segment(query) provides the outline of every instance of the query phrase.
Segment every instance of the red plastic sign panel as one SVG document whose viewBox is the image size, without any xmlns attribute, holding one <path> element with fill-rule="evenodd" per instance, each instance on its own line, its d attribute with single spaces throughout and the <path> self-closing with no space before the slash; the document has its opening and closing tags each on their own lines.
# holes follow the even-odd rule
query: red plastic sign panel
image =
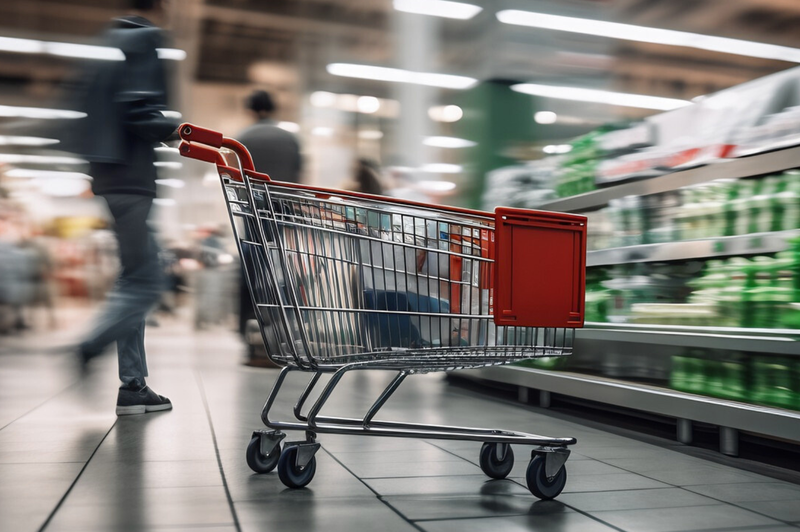
<svg viewBox="0 0 800 532">
<path fill-rule="evenodd" d="M 497 325 L 528 327 L 582 327 L 584 322 L 584 304 L 586 257 L 586 216 L 508 208 L 497 208 L 495 212 L 496 220 L 495 230 L 496 234 L 494 320 Z"/>
</svg>

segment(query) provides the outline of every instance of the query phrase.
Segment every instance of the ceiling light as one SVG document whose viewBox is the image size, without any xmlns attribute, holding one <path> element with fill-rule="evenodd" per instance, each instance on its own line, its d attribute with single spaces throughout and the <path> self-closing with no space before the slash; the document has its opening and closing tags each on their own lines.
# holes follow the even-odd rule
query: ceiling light
<svg viewBox="0 0 800 532">
<path fill-rule="evenodd" d="M 4 52 L 25 53 L 44 53 L 44 43 L 40 41 L 29 39 L 25 39 L 6 37 L 0 37 L 0 51 Z"/>
<path fill-rule="evenodd" d="M 357 108 L 359 112 L 369 114 L 376 112 L 380 107 L 380 102 L 377 97 L 369 96 L 360 96 L 357 101 Z"/>
<path fill-rule="evenodd" d="M 377 130 L 363 130 L 358 133 L 359 138 L 367 140 L 376 140 L 380 139 L 384 136 L 382 131 Z"/>
<path fill-rule="evenodd" d="M 434 147 L 447 148 L 463 148 L 476 146 L 478 143 L 468 140 L 454 137 L 438 136 L 424 138 L 423 144 Z"/>
<path fill-rule="evenodd" d="M 310 95 L 310 102 L 312 106 L 324 108 L 328 107 L 332 107 L 336 104 L 337 96 L 331 92 L 321 91 L 316 91 Z"/>
<path fill-rule="evenodd" d="M 178 179 L 156 179 L 155 182 L 156 184 L 164 186 L 171 188 L 175 188 L 177 189 L 185 187 L 185 181 Z"/>
<path fill-rule="evenodd" d="M 395 10 L 411 13 L 465 20 L 470 19 L 482 11 L 482 7 L 465 3 L 442 0 L 393 0 Z"/>
<path fill-rule="evenodd" d="M 456 184 L 452 182 L 446 181 L 428 181 L 424 180 L 417 183 L 417 186 L 421 189 L 430 191 L 435 192 L 444 192 L 452 190 L 456 188 Z"/>
<path fill-rule="evenodd" d="M 423 165 L 420 169 L 421 171 L 429 173 L 446 173 L 450 174 L 455 173 L 459 173 L 463 170 L 462 166 L 454 164 L 440 163 L 432 163 Z"/>
<path fill-rule="evenodd" d="M 87 59 L 112 60 L 124 61 L 125 57 L 121 50 L 112 47 L 62 42 L 54 42 L 20 38 L 0 37 L 0 52 L 44 54 Z M 169 48 L 157 48 L 158 57 L 162 59 L 182 61 L 187 57 L 184 50 Z"/>
<path fill-rule="evenodd" d="M 154 199 L 153 200 L 153 204 L 166 207 L 169 206 L 175 206 L 177 203 L 175 199 L 169 198 L 156 198 Z"/>
<path fill-rule="evenodd" d="M 293 133 L 297 133 L 300 131 L 300 127 L 298 123 L 287 121 L 281 121 L 277 123 L 277 127 Z"/>
<path fill-rule="evenodd" d="M 173 169 L 179 169 L 183 167 L 183 165 L 181 162 L 173 161 L 158 161 L 153 164 L 157 167 Z"/>
<path fill-rule="evenodd" d="M 68 179 L 91 180 L 93 179 L 87 174 L 76 172 L 53 171 L 15 168 L 8 171 L 5 175 L 10 178 L 29 179 Z"/>
<path fill-rule="evenodd" d="M 558 117 L 556 113 L 551 111 L 539 111 L 534 114 L 534 119 L 536 123 L 543 124 L 552 124 L 556 122 Z"/>
<path fill-rule="evenodd" d="M 549 154 L 562 154 L 570 152 L 572 150 L 572 146 L 568 144 L 564 144 L 560 145 L 548 145 L 543 148 L 543 152 Z"/>
<path fill-rule="evenodd" d="M 69 110 L 54 109 L 0 105 L 0 117 L 19 118 L 44 119 L 74 119 L 86 117 L 86 113 Z"/>
<path fill-rule="evenodd" d="M 36 179 L 34 182 L 43 194 L 59 197 L 77 196 L 87 191 L 91 186 L 88 180 L 82 179 L 64 179 L 56 178 L 54 179 Z"/>
<path fill-rule="evenodd" d="M 187 55 L 185 51 L 180 49 L 166 48 L 158 48 L 157 51 L 158 56 L 160 59 L 169 60 L 182 61 L 186 59 Z"/>
<path fill-rule="evenodd" d="M 463 112 L 461 108 L 455 105 L 448 105 L 446 106 L 439 106 L 431 107 L 428 111 L 429 117 L 433 120 L 441 122 L 455 122 L 459 120 L 463 117 Z"/>
<path fill-rule="evenodd" d="M 329 127 L 316 127 L 312 129 L 312 135 L 317 136 L 329 137 L 333 135 L 333 129 Z"/>
<path fill-rule="evenodd" d="M 587 102 L 599 103 L 640 108 L 662 110 L 671 110 L 692 104 L 688 101 L 677 99 L 615 92 L 603 90 L 524 83 L 511 86 L 515 91 L 536 96 Z"/>
<path fill-rule="evenodd" d="M 58 156 L 29 155 L 6 153 L 0 153 L 0 163 L 15 164 L 61 164 L 66 165 L 81 164 L 85 164 L 89 161 L 72 157 Z"/>
<path fill-rule="evenodd" d="M 180 112 L 171 110 L 164 110 L 160 111 L 163 116 L 167 118 L 173 118 L 180 119 L 182 118 L 182 114 Z"/>
<path fill-rule="evenodd" d="M 58 144 L 60 140 L 47 138 L 24 136 L 10 136 L 0 135 L 0 146 L 44 146 Z"/>
<path fill-rule="evenodd" d="M 156 153 L 157 152 L 164 153 L 172 153 L 177 155 L 180 154 L 180 150 L 177 148 L 166 146 L 159 146 L 155 148 Z"/>
<path fill-rule="evenodd" d="M 332 63 L 327 66 L 327 70 L 330 74 L 339 76 L 393 82 L 408 83 L 452 89 L 467 89 L 478 81 L 473 78 L 448 74 L 415 72 L 402 69 L 365 65 L 342 63 Z"/>
<path fill-rule="evenodd" d="M 800 49 L 782 46 L 700 34 L 610 22 L 516 10 L 503 10 L 496 14 L 497 19 L 503 23 L 626 40 L 676 46 L 680 46 L 746 56 L 800 63 Z"/>
</svg>

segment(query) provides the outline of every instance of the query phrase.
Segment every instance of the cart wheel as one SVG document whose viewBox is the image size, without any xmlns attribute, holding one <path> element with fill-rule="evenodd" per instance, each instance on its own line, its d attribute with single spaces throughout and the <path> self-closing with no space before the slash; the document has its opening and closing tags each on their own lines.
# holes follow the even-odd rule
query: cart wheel
<svg viewBox="0 0 800 532">
<path fill-rule="evenodd" d="M 488 476 L 495 479 L 502 479 L 506 478 L 513 468 L 514 462 L 514 454 L 510 445 L 506 444 L 505 455 L 500 459 L 497 458 L 497 443 L 484 443 L 481 448 L 479 460 L 480 466 L 483 472 Z"/>
<path fill-rule="evenodd" d="M 246 458 L 248 466 L 256 473 L 269 473 L 277 466 L 281 453 L 278 448 L 278 452 L 274 452 L 268 457 L 261 452 L 260 445 L 260 439 L 257 437 L 253 437 L 247 447 Z"/>
<path fill-rule="evenodd" d="M 284 449 L 278 462 L 278 474 L 281 481 L 284 485 L 290 488 L 301 488 L 309 484 L 315 475 L 316 463 L 315 457 L 312 457 L 310 461 L 304 468 L 300 469 L 296 464 L 296 458 L 298 451 L 298 446 L 291 446 Z"/>
<path fill-rule="evenodd" d="M 553 499 L 561 493 L 565 486 L 567 478 L 566 466 L 563 466 L 555 476 L 548 478 L 545 471 L 545 457 L 541 455 L 537 455 L 532 458 L 527 469 L 526 476 L 527 485 L 532 494 L 538 498 L 544 500 L 548 500 Z"/>
</svg>

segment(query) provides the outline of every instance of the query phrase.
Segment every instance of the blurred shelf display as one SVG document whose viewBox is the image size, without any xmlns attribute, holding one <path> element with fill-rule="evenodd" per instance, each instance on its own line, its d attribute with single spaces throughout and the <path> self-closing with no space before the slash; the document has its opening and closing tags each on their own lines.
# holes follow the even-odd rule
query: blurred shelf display
<svg viewBox="0 0 800 532">
<path fill-rule="evenodd" d="M 790 239 L 800 236 L 800 230 L 792 230 L 752 234 L 653 244 L 645 244 L 589 251 L 587 255 L 587 267 L 606 266 L 631 263 L 680 261 L 752 255 L 761 255 L 775 253 L 788 249 Z"/>
<path fill-rule="evenodd" d="M 578 195 L 547 202 L 541 207 L 548 210 L 573 212 L 597 209 L 608 205 L 611 200 L 623 199 L 632 196 L 644 196 L 675 191 L 682 188 L 723 179 L 739 179 L 781 172 L 800 167 L 800 147 L 793 147 L 758 155 L 736 159 L 721 159 L 705 166 L 665 174 L 654 178 L 630 182 L 599 189 Z"/>
</svg>

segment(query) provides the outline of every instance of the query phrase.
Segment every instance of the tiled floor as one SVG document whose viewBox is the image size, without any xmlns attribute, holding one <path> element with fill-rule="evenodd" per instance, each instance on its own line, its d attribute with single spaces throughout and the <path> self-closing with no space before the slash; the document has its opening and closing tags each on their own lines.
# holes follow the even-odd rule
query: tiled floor
<svg viewBox="0 0 800 532">
<path fill-rule="evenodd" d="M 567 464 L 569 478 L 564 492 L 556 501 L 538 502 L 525 487 L 526 450 L 516 448 L 517 463 L 508 480 L 488 481 L 477 465 L 479 443 L 360 438 L 321 435 L 316 477 L 306 490 L 286 490 L 275 474 L 254 475 L 245 464 L 244 451 L 253 429 L 261 428 L 258 413 L 278 372 L 241 366 L 242 349 L 232 334 L 219 331 L 196 334 L 175 324 L 152 330 L 148 338 L 152 388 L 171 397 L 176 407 L 172 412 L 117 418 L 113 410 L 116 393 L 114 359 L 104 359 L 90 381 L 75 382 L 70 360 L 64 355 L 6 350 L 0 356 L 0 530 L 17 532 L 30 530 L 65 531 L 145 530 L 221 532 L 246 530 L 319 531 L 497 531 L 536 530 L 569 531 L 679 531 L 704 530 L 779 531 L 800 529 L 800 486 L 695 458 L 663 446 L 650 445 L 548 416 L 545 412 L 490 400 L 447 384 L 439 374 L 409 378 L 385 408 L 385 418 L 508 428 L 579 439 Z M 331 413 L 357 414 L 392 376 L 364 373 L 347 378 L 330 403 Z M 276 407 L 288 415 L 305 376 L 294 373 Z"/>
</svg>

